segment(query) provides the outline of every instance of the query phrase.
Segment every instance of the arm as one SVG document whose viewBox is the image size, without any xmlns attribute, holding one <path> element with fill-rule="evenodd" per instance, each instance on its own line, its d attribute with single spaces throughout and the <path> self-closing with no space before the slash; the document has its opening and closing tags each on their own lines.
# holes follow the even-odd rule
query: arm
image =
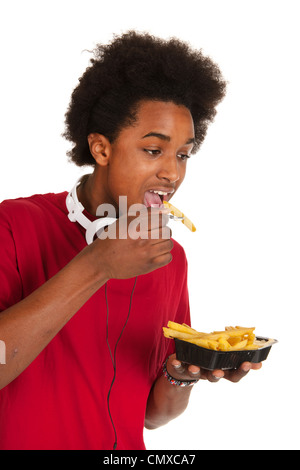
<svg viewBox="0 0 300 470">
<path fill-rule="evenodd" d="M 107 278 L 104 270 L 95 270 L 91 256 L 92 250 L 84 250 L 63 269 L 30 295 L 13 306 L 0 313 L 0 335 L 6 346 L 6 365 L 0 365 L 0 390 L 13 380 L 29 365 L 87 300 L 106 282 Z"/>
<path fill-rule="evenodd" d="M 164 425 L 184 412 L 188 405 L 190 394 L 194 386 L 182 387 L 170 384 L 163 375 L 157 379 L 152 388 L 148 399 L 145 420 L 145 427 L 150 430 Z M 213 383 L 217 383 L 222 377 L 232 382 L 238 382 L 247 375 L 250 370 L 259 370 L 261 367 L 261 363 L 257 364 L 246 362 L 241 365 L 239 369 L 226 371 L 220 370 L 209 371 L 200 368 L 194 365 L 185 365 L 176 359 L 176 355 L 174 354 L 168 359 L 167 366 L 167 370 L 170 375 L 176 379 L 185 381 L 198 379 L 207 380 Z"/>
<path fill-rule="evenodd" d="M 162 375 L 155 382 L 150 392 L 147 404 L 145 420 L 145 427 L 148 429 L 154 429 L 166 424 L 171 420 L 175 418 L 184 412 L 188 405 L 190 394 L 193 386 L 180 387 L 180 386 L 173 385 Z M 199 368 L 192 365 L 187 368 L 183 366 L 180 362 L 176 360 L 176 355 L 174 354 L 167 360 L 167 372 L 173 377 L 179 380 L 192 380 L 199 379 Z"/>
<path fill-rule="evenodd" d="M 113 239 L 97 240 L 82 250 L 75 258 L 53 277 L 27 297 L 19 302 L 0 313 L 0 337 L 6 346 L 6 364 L 0 364 L 0 389 L 6 386 L 20 374 L 28 366 L 84 304 L 109 278 L 129 278 L 152 271 L 169 263 L 172 258 L 170 254 L 172 243 L 170 239 L 141 239 L 133 240 L 128 237 L 124 239 Z M 159 227 L 167 223 L 161 219 Z M 128 225 L 132 219 L 128 217 Z"/>
</svg>

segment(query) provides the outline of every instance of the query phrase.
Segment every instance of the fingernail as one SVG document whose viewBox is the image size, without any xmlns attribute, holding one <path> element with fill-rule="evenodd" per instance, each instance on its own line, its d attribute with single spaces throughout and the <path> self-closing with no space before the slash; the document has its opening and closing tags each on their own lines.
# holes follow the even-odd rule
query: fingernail
<svg viewBox="0 0 300 470">
<path fill-rule="evenodd" d="M 173 362 L 172 364 L 175 369 L 179 369 L 181 366 L 181 362 Z"/>
<path fill-rule="evenodd" d="M 243 367 L 243 371 L 246 372 L 250 371 L 251 367 L 252 366 L 248 365 Z"/>
<path fill-rule="evenodd" d="M 224 375 L 220 376 L 213 375 L 213 377 L 217 380 L 219 380 L 224 377 Z"/>
</svg>

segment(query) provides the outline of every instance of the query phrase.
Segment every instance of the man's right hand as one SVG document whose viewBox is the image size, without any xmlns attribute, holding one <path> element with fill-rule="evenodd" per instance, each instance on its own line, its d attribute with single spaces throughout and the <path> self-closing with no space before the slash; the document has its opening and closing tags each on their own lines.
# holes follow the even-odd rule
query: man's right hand
<svg viewBox="0 0 300 470">
<path fill-rule="evenodd" d="M 115 227 L 111 226 L 108 227 L 108 238 L 103 239 L 99 238 L 94 241 L 89 247 L 94 253 L 93 259 L 99 264 L 99 269 L 105 272 L 108 279 L 120 279 L 131 278 L 141 274 L 145 274 L 164 266 L 171 262 L 172 258 L 171 251 L 173 247 L 173 243 L 171 239 L 171 230 L 167 225 L 169 218 L 166 209 L 152 208 L 148 208 L 146 212 L 138 217 L 140 224 L 137 232 L 135 222 L 137 222 L 136 217 L 132 216 L 121 216 L 115 223 Z M 114 236 L 112 239 L 109 235 L 109 229 Z"/>
</svg>

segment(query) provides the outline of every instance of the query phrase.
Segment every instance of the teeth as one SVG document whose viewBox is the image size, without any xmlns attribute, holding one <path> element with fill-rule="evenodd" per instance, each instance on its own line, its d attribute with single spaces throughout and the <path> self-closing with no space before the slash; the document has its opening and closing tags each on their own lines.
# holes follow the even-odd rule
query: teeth
<svg viewBox="0 0 300 470">
<path fill-rule="evenodd" d="M 168 193 L 169 192 L 165 192 L 156 190 L 151 190 L 149 191 L 157 194 L 160 195 L 167 195 Z"/>
</svg>

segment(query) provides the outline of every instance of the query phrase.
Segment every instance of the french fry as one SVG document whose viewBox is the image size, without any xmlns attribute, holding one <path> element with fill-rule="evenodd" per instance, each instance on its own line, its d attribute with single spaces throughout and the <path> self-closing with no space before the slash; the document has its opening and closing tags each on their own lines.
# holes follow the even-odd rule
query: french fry
<svg viewBox="0 0 300 470">
<path fill-rule="evenodd" d="M 218 341 L 219 345 L 219 350 L 222 351 L 229 351 L 231 348 L 231 346 L 229 342 L 224 337 L 220 337 Z"/>
<path fill-rule="evenodd" d="M 190 331 L 198 333 L 197 330 L 194 329 L 190 326 L 184 323 L 182 325 L 188 328 L 189 331 L 190 329 Z"/>
<path fill-rule="evenodd" d="M 191 343 L 205 348 L 208 349 L 218 350 L 218 342 L 216 341 L 208 340 L 206 339 L 193 337 L 193 338 L 184 340 Z"/>
<path fill-rule="evenodd" d="M 251 333 L 248 335 L 248 345 L 252 345 L 254 343 L 255 339 L 256 339 L 255 334 Z"/>
<path fill-rule="evenodd" d="M 246 338 L 245 340 L 241 341 L 238 343 L 230 347 L 230 351 L 233 351 L 242 350 L 246 348 L 248 341 Z"/>
<path fill-rule="evenodd" d="M 246 346 L 245 345 L 244 350 L 257 350 L 259 347 L 259 345 L 251 344 Z"/>
<path fill-rule="evenodd" d="M 188 228 L 193 232 L 197 231 L 195 226 L 191 221 L 191 220 L 186 217 L 182 212 L 170 203 L 168 201 L 164 201 L 163 203 L 165 207 L 167 207 L 174 216 L 179 217 L 183 217 L 182 221 L 181 222 Z"/>
<path fill-rule="evenodd" d="M 171 338 L 175 338 L 184 340 L 188 340 L 192 338 L 196 338 L 201 337 L 201 334 L 197 335 L 193 335 L 169 328 L 167 328 L 163 327 L 164 333 L 166 337 Z"/>
<path fill-rule="evenodd" d="M 237 326 L 233 328 L 235 329 L 246 330 L 244 329 L 249 330 L 253 330 L 256 328 L 254 327 L 246 328 L 241 326 Z"/>
<path fill-rule="evenodd" d="M 231 337 L 228 339 L 228 343 L 229 342 L 231 346 L 234 346 L 242 341 L 242 336 L 238 336 L 236 337 Z"/>
<path fill-rule="evenodd" d="M 185 324 L 180 324 L 170 321 L 168 323 L 168 327 L 174 330 L 179 331 L 184 333 L 195 334 L 199 335 L 204 333 L 197 332 L 196 330 Z"/>
<path fill-rule="evenodd" d="M 231 337 L 244 336 L 242 335 L 252 334 L 255 328 L 244 328 L 240 327 L 238 328 L 234 328 L 230 327 L 230 330 L 227 326 L 225 329 L 225 330 L 227 334 Z"/>
<path fill-rule="evenodd" d="M 230 337 L 230 335 L 225 332 L 214 332 L 210 334 L 206 334 L 205 337 L 207 339 L 219 341 L 217 340 L 222 339 L 228 340 Z"/>
</svg>

